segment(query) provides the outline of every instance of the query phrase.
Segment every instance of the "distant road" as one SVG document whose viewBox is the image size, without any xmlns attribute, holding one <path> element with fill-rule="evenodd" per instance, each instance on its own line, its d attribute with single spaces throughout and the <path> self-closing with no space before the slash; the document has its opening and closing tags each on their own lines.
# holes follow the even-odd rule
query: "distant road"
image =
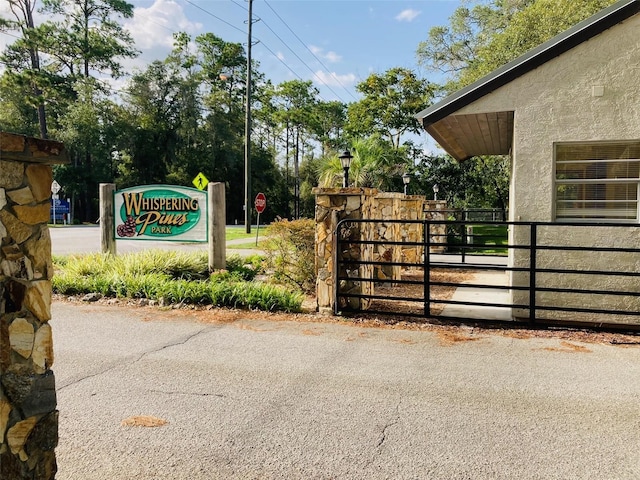
<svg viewBox="0 0 640 480">
<path fill-rule="evenodd" d="M 52 254 L 59 255 L 93 253 L 101 251 L 100 236 L 100 227 L 96 225 L 79 225 L 75 226 L 54 227 L 50 228 L 52 244 Z M 207 243 L 187 243 L 164 241 L 134 240 L 116 240 L 116 248 L 118 253 L 128 253 L 153 249 L 207 252 Z M 260 252 L 256 250 L 227 248 L 227 254 L 237 254 L 244 256 Z M 227 247 L 237 244 L 251 243 L 251 239 L 242 239 L 235 241 L 227 242 Z M 260 233 L 261 239 L 263 231 L 261 227 Z"/>
</svg>

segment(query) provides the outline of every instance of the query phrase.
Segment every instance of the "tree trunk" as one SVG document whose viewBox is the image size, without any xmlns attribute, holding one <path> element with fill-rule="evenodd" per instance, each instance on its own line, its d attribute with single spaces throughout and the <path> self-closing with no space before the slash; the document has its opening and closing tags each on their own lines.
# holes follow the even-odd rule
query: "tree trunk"
<svg viewBox="0 0 640 480">
<path fill-rule="evenodd" d="M 48 139 L 48 133 L 44 101 L 39 100 L 43 92 L 34 81 L 32 85 L 34 96 L 39 99 L 37 111 L 39 125 L 40 137 L 44 139 Z M 31 30 L 35 28 L 32 11 L 36 3 L 31 4 L 30 0 L 25 0 L 24 7 L 26 30 Z M 36 48 L 29 42 L 29 52 L 31 64 L 31 68 L 35 71 L 40 71 L 39 54 Z"/>
</svg>

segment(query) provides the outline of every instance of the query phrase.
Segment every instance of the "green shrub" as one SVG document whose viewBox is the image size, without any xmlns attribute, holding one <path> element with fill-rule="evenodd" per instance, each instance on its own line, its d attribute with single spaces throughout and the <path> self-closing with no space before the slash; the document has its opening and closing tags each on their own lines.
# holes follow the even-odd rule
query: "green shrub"
<svg viewBox="0 0 640 480">
<path fill-rule="evenodd" d="M 301 311 L 302 295 L 298 292 L 289 292 L 287 288 L 251 281 L 262 268 L 260 257 L 242 260 L 233 258 L 228 262 L 229 270 L 219 271 L 209 275 L 206 254 L 151 251 L 113 257 L 108 255 L 96 254 L 81 256 L 55 257 L 54 262 L 56 272 L 52 280 L 54 292 L 67 295 L 76 295 L 96 292 L 106 297 L 129 298 L 144 298 L 172 303 L 207 305 L 293 312 Z"/>
<path fill-rule="evenodd" d="M 232 255 L 226 259 L 226 267 L 229 272 L 237 273 L 241 278 L 247 281 L 253 280 L 256 276 L 264 271 L 264 265 L 263 267 L 264 260 L 260 255 L 254 255 L 243 258 L 238 255 Z"/>
<path fill-rule="evenodd" d="M 267 232 L 269 239 L 265 244 L 265 249 L 268 267 L 272 270 L 275 280 L 294 285 L 308 292 L 315 289 L 316 274 L 315 269 L 315 222 L 311 219 L 301 219 L 292 221 L 282 220 L 273 223 L 268 227 Z"/>
</svg>

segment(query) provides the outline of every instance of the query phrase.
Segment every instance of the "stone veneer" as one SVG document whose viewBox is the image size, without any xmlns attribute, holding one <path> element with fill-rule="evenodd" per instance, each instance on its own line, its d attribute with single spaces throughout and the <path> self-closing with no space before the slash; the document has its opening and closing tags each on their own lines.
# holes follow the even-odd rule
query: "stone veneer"
<svg viewBox="0 0 640 480">
<path fill-rule="evenodd" d="M 314 192 L 316 196 L 316 208 L 315 215 L 316 223 L 315 244 L 316 270 L 317 274 L 316 293 L 318 311 L 322 313 L 332 313 L 334 305 L 335 275 L 334 256 L 334 233 L 339 222 L 344 219 L 363 219 L 370 218 L 371 200 L 377 190 L 369 188 L 337 188 L 325 189 L 315 188 Z M 373 255 L 373 249 L 371 245 L 366 245 L 362 248 L 356 246 L 346 251 L 338 252 L 340 259 L 369 260 Z M 344 292 L 373 293 L 373 284 L 369 282 L 346 282 L 341 287 Z M 361 265 L 354 268 L 343 267 L 342 275 L 354 277 L 360 276 L 371 278 L 373 268 L 369 265 Z M 371 233 L 365 224 L 355 224 L 348 232 L 349 238 L 355 240 L 364 240 L 371 237 Z M 363 309 L 367 307 L 367 299 L 349 298 L 348 300 L 350 308 Z"/>
<path fill-rule="evenodd" d="M 52 331 L 48 322 L 51 318 L 52 277 L 51 246 L 47 223 L 50 217 L 50 203 L 52 171 L 47 159 L 54 157 L 53 163 L 62 163 L 63 144 L 4 133 L 0 133 L 0 437 L 0 479 L 54 479 L 56 471 L 55 449 L 58 439 L 58 421 L 54 375 L 50 368 L 53 362 Z"/>
<path fill-rule="evenodd" d="M 380 192 L 370 188 L 316 188 L 316 234 L 315 251 L 317 278 L 316 289 L 317 309 L 323 313 L 332 313 L 334 309 L 335 288 L 334 249 L 334 235 L 338 223 L 344 219 L 376 219 L 381 221 L 374 223 L 355 223 L 347 231 L 350 239 L 361 240 L 422 242 L 424 225 L 420 223 L 413 224 L 395 223 L 387 220 L 423 220 L 425 207 L 430 211 L 428 220 L 445 220 L 443 211 L 446 207 L 446 201 L 428 201 L 422 196 Z M 381 262 L 397 262 L 418 263 L 423 255 L 423 245 L 402 246 L 380 244 L 374 245 L 354 245 L 347 250 L 338 253 L 339 259 Z M 374 278 L 381 281 L 392 281 L 401 279 L 401 267 L 392 265 L 361 265 L 353 268 L 343 266 L 339 276 Z M 364 282 L 341 280 L 340 290 L 344 293 L 374 294 L 374 282 Z M 359 298 L 341 298 L 339 308 L 347 307 L 359 310 L 366 310 L 371 300 Z M 430 231 L 431 243 L 442 243 L 445 226 L 433 224 Z M 431 252 L 440 253 L 444 248 L 436 246 L 431 248 Z"/>
</svg>

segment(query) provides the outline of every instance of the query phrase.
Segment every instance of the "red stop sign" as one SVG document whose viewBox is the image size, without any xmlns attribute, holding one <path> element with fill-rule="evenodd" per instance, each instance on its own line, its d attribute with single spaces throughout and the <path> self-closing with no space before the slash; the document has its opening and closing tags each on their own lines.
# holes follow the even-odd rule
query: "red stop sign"
<svg viewBox="0 0 640 480">
<path fill-rule="evenodd" d="M 262 193 L 258 193 L 255 199 L 255 207 L 258 213 L 262 213 L 265 210 L 266 206 L 266 196 Z"/>
</svg>

